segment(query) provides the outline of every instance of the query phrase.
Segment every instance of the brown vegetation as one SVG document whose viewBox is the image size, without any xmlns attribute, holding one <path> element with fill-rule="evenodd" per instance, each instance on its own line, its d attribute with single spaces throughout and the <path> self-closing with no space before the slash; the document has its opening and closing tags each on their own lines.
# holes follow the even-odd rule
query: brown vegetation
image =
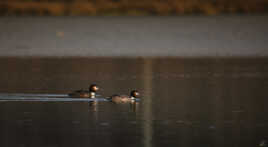
<svg viewBox="0 0 268 147">
<path fill-rule="evenodd" d="M 213 15 L 225 13 L 261 13 L 268 12 L 268 0 L 212 0 L 145 0 L 65 0 L 65 2 L 58 0 L 15 0 L 7 0 L 0 3 L 0 15 L 51 15 L 55 16 L 68 15 L 172 15 L 195 14 L 200 14 Z"/>
</svg>

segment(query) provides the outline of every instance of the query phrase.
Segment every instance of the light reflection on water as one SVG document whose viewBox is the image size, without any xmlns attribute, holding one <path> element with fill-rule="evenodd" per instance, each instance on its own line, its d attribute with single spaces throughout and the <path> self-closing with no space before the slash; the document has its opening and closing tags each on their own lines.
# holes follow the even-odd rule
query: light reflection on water
<svg viewBox="0 0 268 147">
<path fill-rule="evenodd" d="M 70 91 L 81 88 L 87 88 L 90 83 L 94 82 L 100 85 L 101 89 L 99 94 L 104 97 L 117 93 L 128 94 L 131 89 L 138 89 L 142 95 L 141 102 L 134 104 L 117 105 L 107 101 L 87 102 L 39 102 L 29 101 L 25 102 L 19 101 L 15 102 L 5 101 L 0 102 L 0 147 L 19 146 L 108 146 L 143 146 L 147 147 L 156 146 L 223 146 L 249 147 L 262 145 L 268 137 L 267 101 L 268 81 L 268 59 L 145 59 L 139 58 L 135 59 L 121 58 L 99 58 L 93 59 L 81 58 L 0 58 L 1 69 L 0 76 L 0 93 L 13 93 L 13 97 L 9 95 L 7 98 L 19 97 L 15 93 L 27 93 L 26 97 L 31 98 L 38 96 L 50 96 L 45 93 L 56 93 L 52 96 L 63 96 Z"/>
<path fill-rule="evenodd" d="M 148 59 L 149 60 L 144 60 L 144 64 L 143 68 L 144 72 L 144 91 L 146 91 L 146 99 L 144 99 L 145 106 L 143 114 L 144 125 L 143 123 L 144 128 L 144 132 L 143 136 L 144 144 L 145 147 L 151 147 L 153 146 L 152 143 L 153 130 L 152 125 L 152 115 L 153 117 L 152 110 L 152 90 L 153 92 L 152 86 L 153 82 L 152 79 L 152 75 L 151 77 L 153 71 L 151 70 L 153 70 L 152 60 Z"/>
</svg>

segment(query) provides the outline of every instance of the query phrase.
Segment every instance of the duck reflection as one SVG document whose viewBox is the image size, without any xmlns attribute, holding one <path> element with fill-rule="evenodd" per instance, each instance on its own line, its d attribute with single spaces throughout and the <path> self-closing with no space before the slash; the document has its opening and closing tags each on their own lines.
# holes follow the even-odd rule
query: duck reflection
<svg viewBox="0 0 268 147">
<path fill-rule="evenodd" d="M 136 112 L 139 111 L 139 105 L 140 105 L 138 101 L 135 101 L 129 104 L 130 108 L 130 109 L 132 112 Z"/>
<path fill-rule="evenodd" d="M 260 147 L 267 147 L 268 145 L 267 140 L 264 139 L 260 141 L 259 146 Z"/>
<path fill-rule="evenodd" d="M 135 100 L 133 100 L 133 101 L 125 103 L 115 103 L 111 101 L 112 103 L 110 104 L 117 104 L 115 105 L 122 104 L 124 104 L 119 106 L 122 107 L 122 105 L 125 109 L 125 107 L 129 107 L 127 108 L 132 112 L 137 112 L 139 109 L 140 102 Z M 92 112 L 97 112 L 99 108 L 98 109 L 99 105 L 99 103 L 101 103 L 96 100 L 88 102 L 89 110 L 94 111 Z"/>
<path fill-rule="evenodd" d="M 89 109 L 93 111 L 93 112 L 97 112 L 98 110 L 98 102 L 96 101 L 90 101 L 89 104 Z"/>
</svg>

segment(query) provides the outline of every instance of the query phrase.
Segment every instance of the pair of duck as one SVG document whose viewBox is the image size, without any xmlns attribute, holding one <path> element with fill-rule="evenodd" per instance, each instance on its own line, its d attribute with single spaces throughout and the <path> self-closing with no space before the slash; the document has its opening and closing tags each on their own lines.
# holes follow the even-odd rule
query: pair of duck
<svg viewBox="0 0 268 147">
<path fill-rule="evenodd" d="M 117 103 L 126 103 L 135 101 L 138 97 L 139 96 L 139 92 L 137 90 L 133 90 L 130 92 L 130 96 L 124 95 L 113 95 L 107 98 L 107 100 Z M 92 86 L 91 84 L 88 91 L 82 90 L 75 91 L 69 94 L 70 97 L 79 98 L 96 98 L 96 93 L 99 89 L 99 88 L 96 84 L 92 84 Z"/>
</svg>

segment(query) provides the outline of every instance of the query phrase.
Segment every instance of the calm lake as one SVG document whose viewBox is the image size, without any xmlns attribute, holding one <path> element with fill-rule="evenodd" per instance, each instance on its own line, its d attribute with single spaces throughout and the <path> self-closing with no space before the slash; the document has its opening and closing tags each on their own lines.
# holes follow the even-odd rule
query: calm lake
<svg viewBox="0 0 268 147">
<path fill-rule="evenodd" d="M 268 15 L 224 15 L 220 16 L 207 16 L 155 17 L 151 16 L 137 17 L 129 17 L 125 16 L 117 17 L 0 17 L 0 56 L 80 56 L 84 57 L 129 56 L 127 57 L 148 56 L 154 57 L 157 56 L 181 57 L 212 56 L 268 56 L 268 28 Z"/>
<path fill-rule="evenodd" d="M 141 102 L 134 104 L 116 104 L 105 101 L 100 101 L 94 104 L 86 102 L 50 102 L 0 101 L 0 147 L 7 147 L 15 146 L 20 147 L 71 147 L 75 146 L 86 147 L 92 146 L 129 147 L 156 147 L 171 146 L 194 147 L 257 147 L 267 140 L 268 134 L 268 92 L 268 58 L 262 58 L 103 58 L 34 58 L 0 57 L 0 98 L 8 99 L 5 93 L 34 94 L 65 94 L 81 88 L 87 89 L 91 83 L 97 83 L 101 88 L 99 93 L 101 98 L 116 94 L 128 94 L 130 90 L 135 89 L 139 90 L 141 94 Z"/>
</svg>

